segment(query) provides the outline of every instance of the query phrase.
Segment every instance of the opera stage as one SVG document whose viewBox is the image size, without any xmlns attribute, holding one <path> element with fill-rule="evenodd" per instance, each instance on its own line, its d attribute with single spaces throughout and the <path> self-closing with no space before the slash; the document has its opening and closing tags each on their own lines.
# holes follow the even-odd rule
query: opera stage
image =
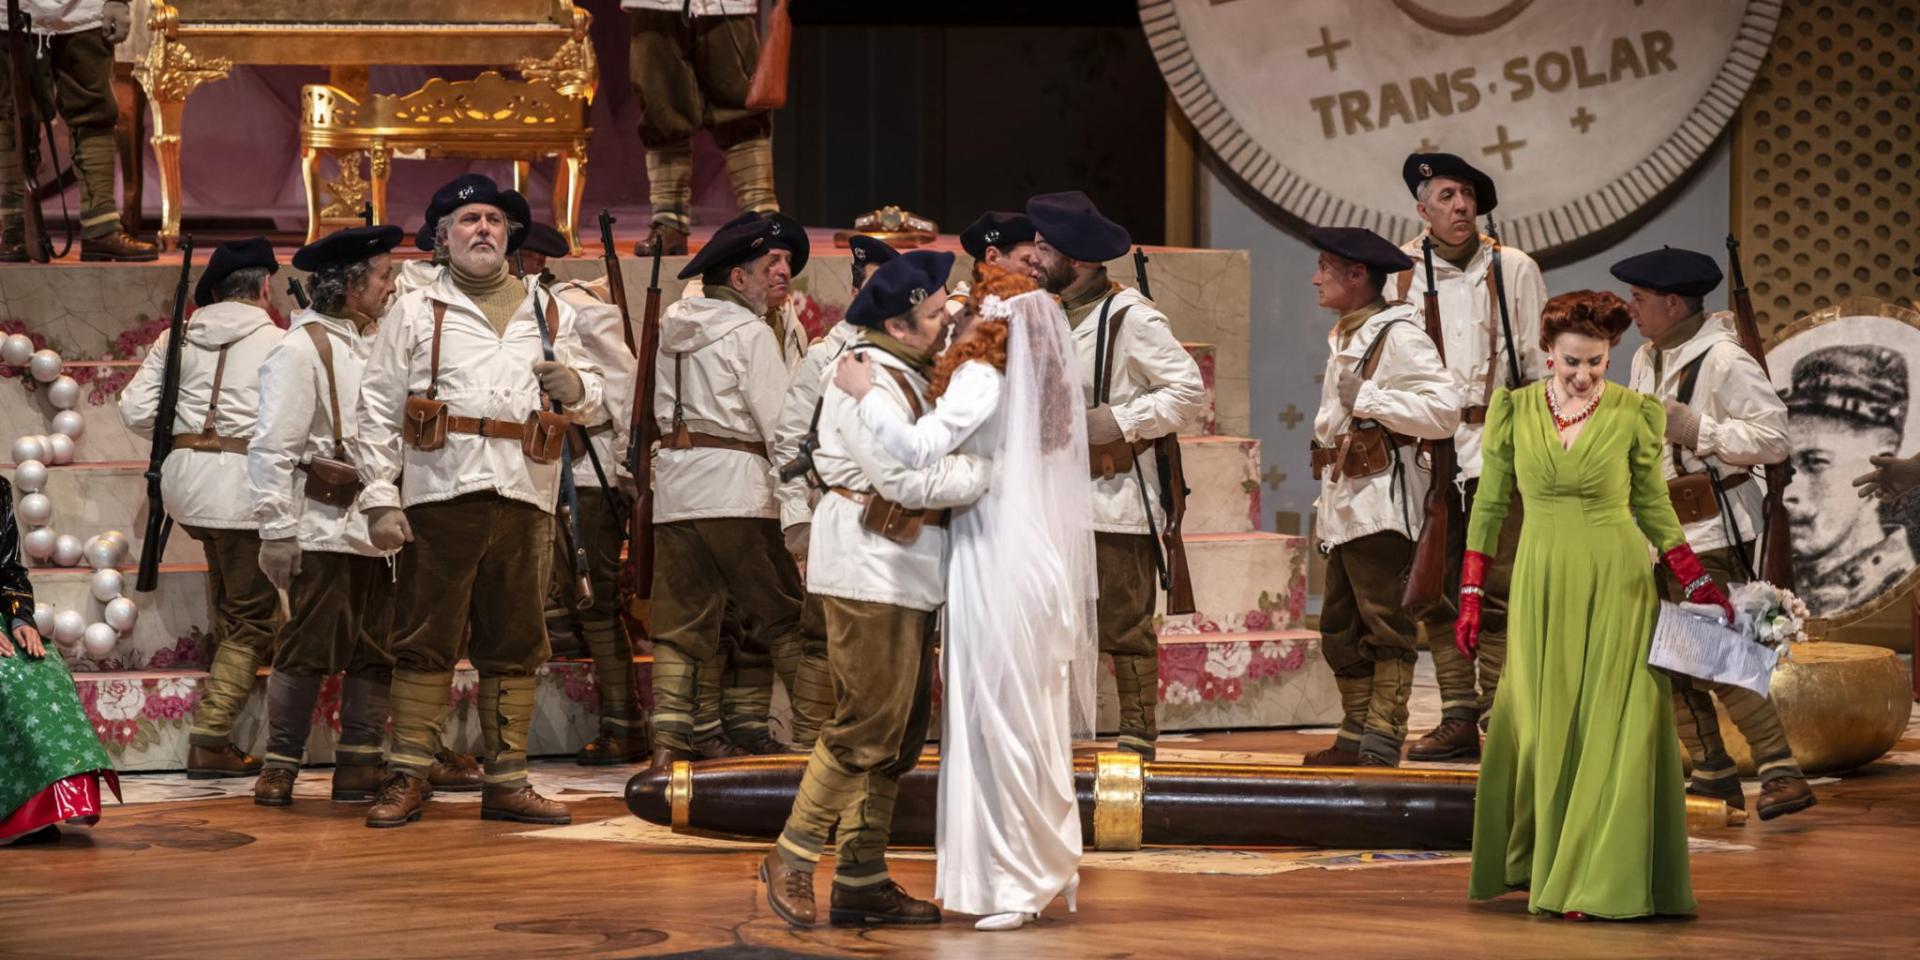
<svg viewBox="0 0 1920 960">
<path fill-rule="evenodd" d="M 763 847 L 734 847 L 658 833 L 633 836 L 635 821 L 601 784 L 623 782 L 629 768 L 594 771 L 562 764 L 537 764 L 535 777 L 576 778 L 573 828 L 539 828 L 479 821 L 471 803 L 432 801 L 422 822 L 397 830 L 370 831 L 360 824 L 364 808 L 297 796 L 291 809 L 261 809 L 244 797 L 110 807 L 98 828 L 70 830 L 59 845 L 0 851 L 0 928 L 8 932 L 0 955 L 38 958 L 256 956 L 297 958 L 726 956 L 1081 957 L 1407 956 L 1617 958 L 1696 956 L 1863 958 L 1902 955 L 1920 940 L 1920 862 L 1907 854 L 1920 816 L 1920 731 L 1910 730 L 1893 755 L 1842 781 L 1822 784 L 1820 806 L 1786 819 L 1697 832 L 1691 871 L 1702 913 L 1694 920 L 1578 924 L 1527 916 L 1520 896 L 1478 905 L 1465 901 L 1466 864 L 1447 854 L 1437 862 L 1361 865 L 1314 858 L 1305 867 L 1271 851 L 1195 855 L 1167 864 L 1113 861 L 1114 854 L 1089 854 L 1075 915 L 1056 902 L 1039 924 L 1012 934 L 982 934 L 956 918 L 937 928 L 792 931 L 768 911 L 753 870 Z M 1268 731 L 1163 743 L 1163 750 L 1297 755 L 1325 737 Z M 931 893 L 932 861 L 904 850 L 892 869 L 910 892 Z M 1418 691 L 1418 709 L 1438 710 L 1432 690 Z M 302 785 L 322 782 L 324 772 L 309 771 Z"/>
</svg>

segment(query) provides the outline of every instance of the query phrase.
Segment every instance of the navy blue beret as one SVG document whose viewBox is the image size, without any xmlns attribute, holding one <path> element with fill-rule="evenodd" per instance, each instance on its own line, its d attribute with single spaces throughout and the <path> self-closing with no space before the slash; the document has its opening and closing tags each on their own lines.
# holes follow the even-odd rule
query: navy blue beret
<svg viewBox="0 0 1920 960">
<path fill-rule="evenodd" d="M 402 242 L 405 233 L 399 226 L 382 225 L 353 227 L 340 230 L 301 248 L 291 257 L 291 263 L 295 268 L 309 273 L 339 268 L 391 251 Z"/>
<path fill-rule="evenodd" d="M 890 245 L 876 237 L 862 234 L 857 234 L 847 239 L 854 264 L 861 266 L 882 264 L 897 258 L 900 254 Z"/>
<path fill-rule="evenodd" d="M 213 302 L 215 288 L 230 275 L 240 270 L 255 267 L 266 267 L 270 273 L 278 271 L 279 264 L 270 243 L 265 238 L 258 237 L 250 239 L 223 243 L 216 247 L 194 289 L 194 305 L 204 308 Z"/>
<path fill-rule="evenodd" d="M 951 273 L 955 255 L 950 252 L 915 250 L 903 254 L 881 266 L 862 287 L 844 314 L 844 320 L 861 327 L 880 328 L 888 318 L 901 316 L 945 286 Z"/>
<path fill-rule="evenodd" d="M 522 225 L 508 238 L 507 253 L 517 251 L 525 241 L 532 218 L 529 205 L 521 194 L 511 189 L 503 190 L 490 178 L 484 175 L 468 173 L 444 185 L 435 192 L 427 208 L 424 223 L 416 235 L 416 246 L 423 250 L 432 250 L 437 226 L 442 218 L 469 204 L 483 204 L 497 207 L 507 219 Z"/>
<path fill-rule="evenodd" d="M 1412 268 L 1413 260 L 1397 246 L 1368 229 L 1353 227 L 1316 227 L 1308 232 L 1308 242 L 1316 248 L 1344 259 L 1362 264 L 1370 268 L 1391 273 Z"/>
<path fill-rule="evenodd" d="M 1403 178 L 1411 194 L 1417 197 L 1420 184 L 1435 177 L 1446 177 L 1471 184 L 1474 188 L 1478 215 L 1489 213 L 1497 206 L 1497 190 L 1491 177 L 1456 155 L 1444 153 L 1412 153 L 1403 162 Z"/>
<path fill-rule="evenodd" d="M 1104 217 L 1086 194 L 1078 190 L 1034 196 L 1027 201 L 1025 212 L 1039 238 L 1074 260 L 1101 263 L 1122 257 L 1133 244 L 1126 228 Z"/>
<path fill-rule="evenodd" d="M 678 278 L 684 280 L 702 276 L 710 271 L 729 268 L 753 261 L 770 249 L 779 248 L 788 250 L 791 255 L 791 273 L 797 276 L 804 268 L 809 256 L 809 244 L 804 227 L 794 218 L 779 212 L 756 213 L 746 212 L 723 225 L 700 249 L 680 272 Z"/>
<path fill-rule="evenodd" d="M 563 258 L 572 254 L 571 245 L 565 236 L 555 228 L 542 223 L 535 222 L 529 225 L 527 236 L 519 249 L 553 258 Z"/>
<path fill-rule="evenodd" d="M 976 260 L 983 260 L 987 247 L 996 247 L 1006 251 L 1021 243 L 1032 242 L 1036 235 L 1034 224 L 1025 214 L 991 211 L 981 216 L 960 233 L 960 239 L 963 249 Z"/>
<path fill-rule="evenodd" d="M 1665 247 L 1659 250 L 1641 254 L 1622 260 L 1611 267 L 1610 272 L 1615 278 L 1630 285 L 1687 297 L 1703 297 L 1721 284 L 1723 275 L 1718 263 L 1712 257 L 1690 250 Z"/>
</svg>

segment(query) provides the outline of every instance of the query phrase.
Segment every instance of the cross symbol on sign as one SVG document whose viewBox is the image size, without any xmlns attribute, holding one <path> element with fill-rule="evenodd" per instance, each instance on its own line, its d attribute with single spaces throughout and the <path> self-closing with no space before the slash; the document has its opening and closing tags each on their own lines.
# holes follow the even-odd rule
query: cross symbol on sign
<svg viewBox="0 0 1920 960">
<path fill-rule="evenodd" d="M 1426 153 L 1436 152 L 1439 148 L 1439 145 L 1433 143 L 1427 138 L 1423 136 L 1422 139 L 1415 152 Z"/>
<path fill-rule="evenodd" d="M 1295 405 L 1290 403 L 1276 415 L 1282 421 L 1289 430 L 1295 429 L 1305 417 L 1304 413 Z"/>
<path fill-rule="evenodd" d="M 1269 489 L 1278 490 L 1281 484 L 1285 482 L 1288 475 L 1280 471 L 1275 467 L 1269 465 L 1261 476 Z"/>
<path fill-rule="evenodd" d="M 1497 143 L 1481 148 L 1483 155 L 1501 154 L 1504 171 L 1513 169 L 1512 158 L 1512 152 L 1528 144 L 1526 140 L 1509 140 L 1507 130 L 1504 125 L 1497 125 Z"/>
<path fill-rule="evenodd" d="M 1598 118 L 1590 112 L 1582 105 L 1570 119 L 1570 125 L 1578 128 L 1582 134 L 1586 133 L 1591 124 Z"/>
<path fill-rule="evenodd" d="M 1352 42 L 1347 40 L 1333 41 L 1328 27 L 1322 26 L 1319 30 L 1321 45 L 1314 47 L 1310 47 L 1306 51 L 1310 58 L 1323 56 L 1327 59 L 1330 72 L 1337 71 L 1337 51 L 1352 46 Z"/>
</svg>

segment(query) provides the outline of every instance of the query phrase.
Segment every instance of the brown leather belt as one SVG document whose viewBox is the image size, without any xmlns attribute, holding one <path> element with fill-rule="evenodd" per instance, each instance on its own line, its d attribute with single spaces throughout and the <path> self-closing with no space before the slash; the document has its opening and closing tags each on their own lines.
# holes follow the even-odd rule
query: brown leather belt
<svg viewBox="0 0 1920 960">
<path fill-rule="evenodd" d="M 669 434 L 663 443 L 666 449 L 723 449 L 749 453 L 764 459 L 771 460 L 764 443 L 691 431 L 687 431 L 683 433 Z"/>
<path fill-rule="evenodd" d="M 245 454 L 249 447 L 249 439 L 242 437 L 225 437 L 212 434 L 195 433 L 191 434 L 174 434 L 173 439 L 174 449 Z"/>
<path fill-rule="evenodd" d="M 876 500 L 885 502 L 885 498 L 872 491 L 858 491 L 841 486 L 832 486 L 830 491 L 865 506 Z M 943 528 L 947 526 L 951 515 L 951 510 L 927 510 L 905 511 L 909 514 L 917 513 L 922 516 L 924 524 Z"/>
<path fill-rule="evenodd" d="M 1479 425 L 1485 423 L 1489 407 L 1485 405 L 1475 405 L 1463 408 L 1461 422 L 1467 424 Z"/>
<path fill-rule="evenodd" d="M 522 441 L 526 438 L 526 421 L 512 421 L 489 418 L 478 418 L 449 414 L 445 417 L 448 432 L 476 435 L 493 439 L 507 439 Z"/>
</svg>

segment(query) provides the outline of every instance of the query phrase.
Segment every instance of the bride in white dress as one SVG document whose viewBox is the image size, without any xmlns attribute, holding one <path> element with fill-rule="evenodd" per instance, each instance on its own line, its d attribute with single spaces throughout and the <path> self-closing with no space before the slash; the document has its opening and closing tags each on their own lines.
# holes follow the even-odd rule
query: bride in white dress
<svg viewBox="0 0 1920 960">
<path fill-rule="evenodd" d="M 938 806 L 936 896 L 948 910 L 981 916 L 977 929 L 1014 929 L 1034 918 L 1058 895 L 1074 908 L 1083 838 L 1072 776 L 1072 740 L 1092 736 L 1098 656 L 1093 617 L 1097 591 L 1080 372 L 1065 315 L 1051 295 L 1034 290 L 1005 297 L 987 293 L 976 306 L 979 318 L 950 350 L 970 358 L 956 366 L 931 412 L 912 424 L 882 404 L 861 404 L 858 411 L 894 456 L 911 466 L 926 466 L 954 450 L 993 457 L 995 474 L 987 495 L 952 517 L 945 630 L 941 658 L 943 693 Z M 835 381 L 854 396 L 863 395 L 871 377 L 865 363 L 843 361 Z M 1009 274 L 974 288 L 1033 289 Z M 1004 370 L 993 344 L 1004 329 Z"/>
</svg>

